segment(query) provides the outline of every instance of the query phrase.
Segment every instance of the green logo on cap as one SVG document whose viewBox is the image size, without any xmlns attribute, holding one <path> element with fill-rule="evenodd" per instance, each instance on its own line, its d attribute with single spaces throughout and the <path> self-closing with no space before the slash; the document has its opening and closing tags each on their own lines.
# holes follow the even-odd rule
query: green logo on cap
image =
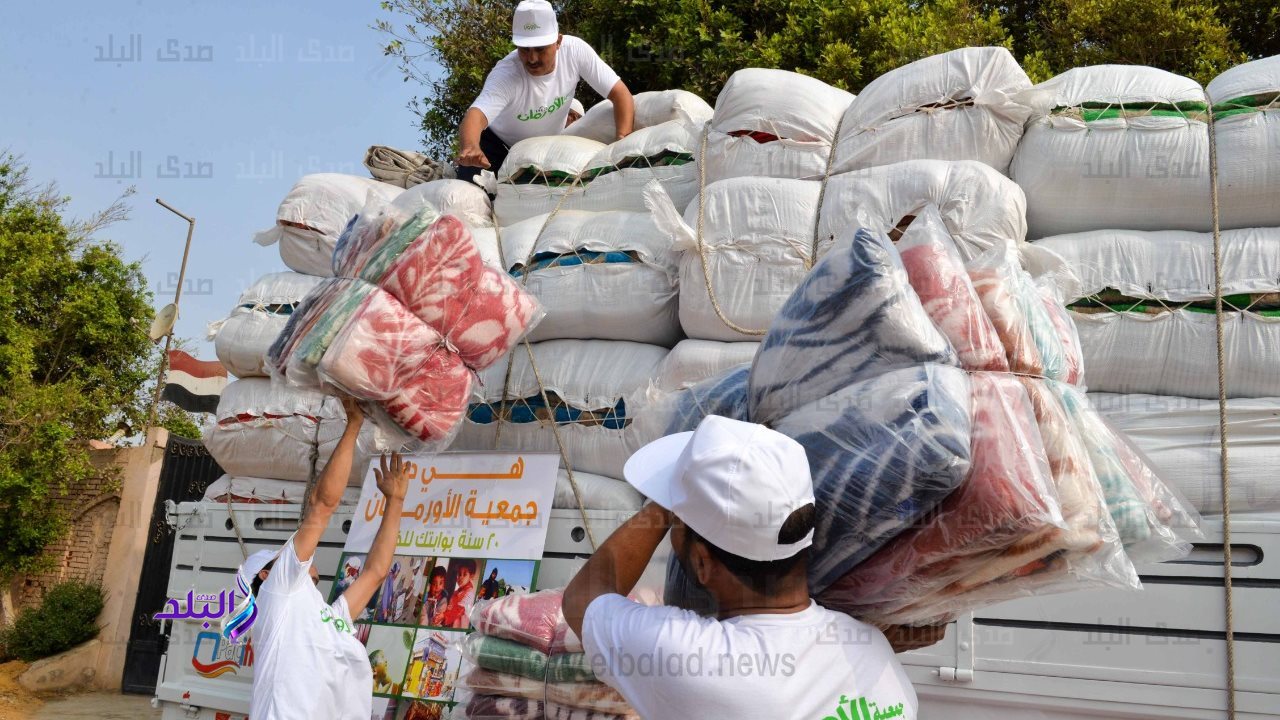
<svg viewBox="0 0 1280 720">
<path fill-rule="evenodd" d="M 527 31 L 531 31 L 540 29 L 540 26 L 535 23 L 528 23 L 523 26 L 523 29 Z"/>
</svg>

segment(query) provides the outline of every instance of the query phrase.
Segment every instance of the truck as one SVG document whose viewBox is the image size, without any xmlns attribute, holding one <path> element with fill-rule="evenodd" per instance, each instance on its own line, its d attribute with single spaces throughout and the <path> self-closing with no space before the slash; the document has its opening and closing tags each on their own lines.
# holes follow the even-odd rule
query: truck
<svg viewBox="0 0 1280 720">
<path fill-rule="evenodd" d="M 1189 556 L 1178 561 L 1138 565 L 1142 591 L 1090 590 L 1018 599 L 968 613 L 948 625 L 942 642 L 900 656 L 920 700 L 920 717 L 965 720 L 996 717 L 1077 720 L 1100 717 L 1151 720 L 1225 717 L 1231 702 L 1238 720 L 1280 719 L 1280 616 L 1272 603 L 1280 596 L 1280 513 L 1234 515 L 1231 528 L 1233 636 L 1227 636 L 1223 519 L 1206 517 Z M 296 528 L 302 508 L 297 505 L 229 504 L 206 502 L 171 504 L 165 516 L 176 535 L 167 596 L 217 592 L 234 585 L 234 574 L 245 552 L 282 545 Z M 197 618 L 166 623 L 167 650 L 161 660 L 153 705 L 163 710 L 164 720 L 244 720 L 248 713 L 254 661 L 252 641 L 234 646 Z M 591 536 L 599 543 L 630 516 L 628 511 L 554 510 L 551 516 L 538 587 L 563 587 L 591 555 Z M 334 517 L 316 553 L 322 594 L 329 591 L 354 508 L 345 505 Z M 641 585 L 662 586 L 669 547 L 662 549 L 646 571 Z M 1228 652 L 1235 672 L 1234 697 L 1228 697 Z"/>
</svg>

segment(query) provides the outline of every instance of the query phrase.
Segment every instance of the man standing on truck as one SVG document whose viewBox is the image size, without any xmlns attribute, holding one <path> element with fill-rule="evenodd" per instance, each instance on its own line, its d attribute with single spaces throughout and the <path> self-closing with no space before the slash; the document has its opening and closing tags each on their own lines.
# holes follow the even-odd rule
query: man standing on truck
<svg viewBox="0 0 1280 720">
<path fill-rule="evenodd" d="M 548 0 L 522 0 L 516 8 L 513 19 L 513 41 L 517 49 L 500 60 L 487 77 L 482 91 L 467 111 L 459 127 L 458 179 L 470 182 L 483 169 L 497 170 L 505 159 L 511 145 L 531 137 L 557 135 L 565 128 L 576 87 L 584 79 L 596 92 L 612 101 L 618 140 L 630 134 L 634 123 L 634 103 L 631 93 L 613 69 L 581 38 L 559 34 L 557 15 Z"/>
<path fill-rule="evenodd" d="M 375 473 L 377 487 L 386 497 L 383 519 L 359 575 L 331 606 L 316 588 L 319 577 L 313 563 L 316 548 L 341 500 L 351 470 L 356 443 L 364 417 L 354 399 L 343 398 L 347 419 L 346 429 L 316 485 L 298 529 L 280 551 L 261 551 L 250 556 L 239 570 L 250 585 L 258 603 L 258 617 L 253 627 L 255 663 L 250 715 L 255 720 L 330 718 L 345 720 L 367 720 L 372 714 L 373 672 L 366 649 L 354 634 L 353 616 L 367 605 L 389 570 L 396 543 L 404 497 L 408 486 L 408 470 L 398 455 L 383 456 Z"/>
<path fill-rule="evenodd" d="M 710 415 L 693 431 L 662 438 L 640 449 L 625 463 L 625 478 L 652 501 L 607 539 L 565 589 L 562 608 L 569 627 L 578 633 L 597 678 L 616 689 L 647 720 L 682 717 L 692 713 L 703 719 L 790 718 L 797 720 L 853 720 L 918 716 L 916 695 L 889 642 L 879 629 L 820 606 L 810 598 L 806 579 L 808 549 L 813 539 L 815 504 L 807 455 L 796 441 L 766 427 Z M 669 529 L 672 548 L 688 576 L 711 594 L 719 608 L 714 618 L 675 608 L 645 606 L 626 598 Z"/>
</svg>

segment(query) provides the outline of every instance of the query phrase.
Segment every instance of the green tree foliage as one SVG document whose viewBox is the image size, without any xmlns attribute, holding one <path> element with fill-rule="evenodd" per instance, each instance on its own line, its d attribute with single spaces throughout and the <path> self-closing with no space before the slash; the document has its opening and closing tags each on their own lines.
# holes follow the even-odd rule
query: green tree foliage
<svg viewBox="0 0 1280 720">
<path fill-rule="evenodd" d="M 139 263 L 124 263 L 116 246 L 91 239 L 96 230 L 127 215 L 121 202 L 86 222 L 66 221 L 61 214 L 67 202 L 51 186 L 33 188 L 22 163 L 11 156 L 0 156 L 0 382 L 5 390 L 0 396 L 0 578 L 35 567 L 45 546 L 62 535 L 66 521 L 52 502 L 70 487 L 93 476 L 87 441 L 110 436 L 121 422 L 138 428 L 145 419 L 142 386 L 149 380 L 155 352 L 146 335 L 151 312 L 150 297 Z"/>
<path fill-rule="evenodd" d="M 1103 63 L 1146 64 L 1189 76 L 1203 83 L 1237 62 L 1280 52 L 1280 5 L 1266 0 L 908 0 L 560 0 L 561 31 L 584 37 L 619 72 L 633 92 L 674 88 L 691 90 L 712 102 L 731 73 L 743 67 L 775 67 L 804 73 L 855 92 L 879 75 L 917 59 L 964 46 L 1001 45 L 1010 48 L 1034 80 L 1041 81 L 1072 67 Z M 410 103 L 420 115 L 425 147 L 436 157 L 452 157 L 457 126 L 494 63 L 512 49 L 509 40 L 510 14 L 516 3 L 485 0 L 383 0 L 387 16 L 375 25 L 386 35 L 385 52 L 397 58 L 406 79 L 424 88 Z M 583 87 L 578 94 L 586 103 L 595 95 Z"/>
</svg>

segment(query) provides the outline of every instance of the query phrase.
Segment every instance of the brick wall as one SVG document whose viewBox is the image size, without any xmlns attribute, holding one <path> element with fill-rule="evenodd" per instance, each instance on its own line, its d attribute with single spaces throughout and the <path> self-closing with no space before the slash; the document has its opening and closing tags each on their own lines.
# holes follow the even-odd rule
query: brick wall
<svg viewBox="0 0 1280 720">
<path fill-rule="evenodd" d="M 124 450 L 92 450 L 92 460 L 99 473 L 94 479 L 69 489 L 65 496 L 55 499 L 55 503 L 68 514 L 70 521 L 67 536 L 46 548 L 45 556 L 53 561 L 51 568 L 44 573 L 28 575 L 18 580 L 15 599 L 19 608 L 37 604 L 49 588 L 60 582 L 73 579 L 101 584 L 106 570 L 108 549 L 120 509 L 120 476 L 128 456 Z"/>
</svg>

